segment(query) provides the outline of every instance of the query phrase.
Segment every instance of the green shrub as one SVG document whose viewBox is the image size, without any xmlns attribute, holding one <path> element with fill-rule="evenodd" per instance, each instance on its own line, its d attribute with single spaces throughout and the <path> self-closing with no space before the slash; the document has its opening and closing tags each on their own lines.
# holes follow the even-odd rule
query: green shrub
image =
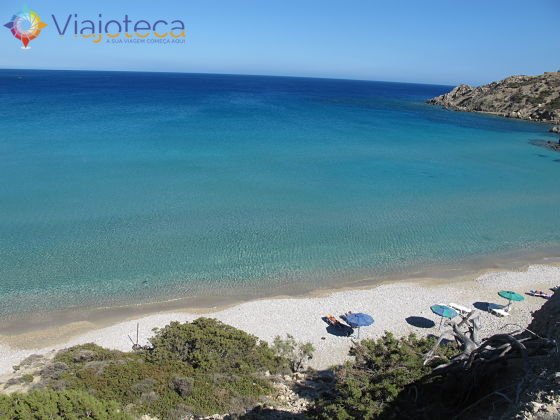
<svg viewBox="0 0 560 420">
<path fill-rule="evenodd" d="M 27 394 L 0 395 L 0 418 L 13 420 L 52 419 L 62 419 L 66 420 L 83 419 L 112 420 L 127 420 L 132 418 L 121 410 L 118 404 L 112 401 L 101 401 L 83 391 L 70 391 L 58 392 L 50 390 L 32 391 Z"/>
<path fill-rule="evenodd" d="M 334 398 L 318 402 L 315 413 L 315 417 L 327 419 L 350 419 L 354 418 L 371 419 L 378 417 L 382 412 L 385 406 L 396 398 L 400 391 L 407 385 L 421 378 L 431 371 L 430 367 L 424 366 L 424 355 L 431 349 L 435 342 L 433 338 L 418 338 L 413 335 L 405 338 L 397 339 L 390 333 L 386 332 L 384 336 L 376 340 L 364 340 L 354 345 L 350 352 L 355 358 L 355 362 L 349 362 L 335 369 L 336 381 Z M 450 346 L 442 346 L 442 361 L 456 351 Z"/>
<path fill-rule="evenodd" d="M 274 339 L 273 345 L 273 349 L 277 355 L 290 361 L 290 366 L 292 371 L 295 372 L 302 370 L 307 362 L 312 359 L 315 349 L 311 343 L 298 343 L 294 338 L 294 337 L 288 334 L 285 340 L 278 336 Z"/>
<path fill-rule="evenodd" d="M 173 322 L 161 330 L 156 330 L 156 335 L 149 340 L 153 348 L 148 354 L 148 359 L 155 362 L 170 361 L 180 361 L 200 371 L 221 371 L 240 370 L 252 372 L 268 370 L 275 371 L 281 368 L 283 361 L 275 355 L 265 342 L 260 342 L 257 338 L 242 331 L 214 319 L 200 318 L 190 323 Z"/>
<path fill-rule="evenodd" d="M 35 377 L 31 374 L 26 374 L 22 376 L 22 378 L 23 382 L 28 384 L 33 382 L 34 378 Z"/>
<path fill-rule="evenodd" d="M 93 344 L 81 345 L 59 352 L 52 363 L 41 372 L 41 386 L 54 390 L 76 390 L 86 392 L 103 401 L 114 400 L 133 414 L 148 414 L 166 419 L 181 418 L 191 414 L 202 415 L 230 412 L 236 413 L 253 406 L 272 390 L 269 380 L 263 376 L 265 371 L 279 371 L 289 364 L 287 359 L 277 356 L 272 349 L 255 337 L 215 320 L 202 318 L 191 323 L 182 324 L 175 322 L 157 331 L 151 340 L 152 348 L 136 352 L 122 352 L 105 349 Z"/>
</svg>

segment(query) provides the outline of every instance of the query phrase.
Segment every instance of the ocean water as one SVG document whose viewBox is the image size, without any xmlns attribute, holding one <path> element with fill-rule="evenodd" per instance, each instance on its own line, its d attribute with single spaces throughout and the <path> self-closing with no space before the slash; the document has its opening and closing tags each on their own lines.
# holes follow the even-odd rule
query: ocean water
<svg viewBox="0 0 560 420">
<path fill-rule="evenodd" d="M 470 258 L 520 250 L 536 250 L 560 244 L 560 155 L 529 144 L 530 140 L 551 138 L 544 125 L 488 116 L 451 112 L 427 105 L 423 101 L 450 89 L 444 86 L 297 78 L 180 74 L 18 71 L 0 71 L 0 316 L 66 308 L 164 300 L 184 296 L 260 295 L 277 289 L 288 290 L 310 289 L 346 279 L 405 272 L 421 265 L 455 264 Z"/>
</svg>

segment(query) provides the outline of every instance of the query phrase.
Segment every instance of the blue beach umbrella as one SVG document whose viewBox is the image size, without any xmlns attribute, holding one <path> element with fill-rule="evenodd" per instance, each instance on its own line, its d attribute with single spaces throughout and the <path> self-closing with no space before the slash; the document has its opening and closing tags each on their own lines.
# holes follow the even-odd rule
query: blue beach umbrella
<svg viewBox="0 0 560 420">
<path fill-rule="evenodd" d="M 452 319 L 453 318 L 459 315 L 458 314 L 454 309 L 444 305 L 432 305 L 431 308 L 432 312 L 437 315 L 441 317 L 439 329 L 440 329 L 444 318 Z"/>
<path fill-rule="evenodd" d="M 347 313 L 344 318 L 349 325 L 354 328 L 358 328 L 358 339 L 360 334 L 360 328 L 363 327 L 372 325 L 374 323 L 374 319 L 370 315 L 363 313 Z"/>
<path fill-rule="evenodd" d="M 498 292 L 498 295 L 503 298 L 507 299 L 509 301 L 508 305 L 508 309 L 511 305 L 512 301 L 517 301 L 517 302 L 525 300 L 523 296 L 515 292 L 502 290 Z"/>
</svg>

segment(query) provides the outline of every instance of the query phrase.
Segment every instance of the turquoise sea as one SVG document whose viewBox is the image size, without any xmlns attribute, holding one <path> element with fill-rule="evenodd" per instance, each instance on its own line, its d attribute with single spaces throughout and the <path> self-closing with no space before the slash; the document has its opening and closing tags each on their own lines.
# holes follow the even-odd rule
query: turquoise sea
<svg viewBox="0 0 560 420">
<path fill-rule="evenodd" d="M 530 140 L 552 138 L 545 125 L 489 116 L 451 112 L 427 105 L 423 101 L 451 89 L 446 86 L 297 78 L 184 74 L 25 71 L 5 70 L 0 72 L 0 317 L 65 308 L 167 300 L 183 296 L 210 296 L 263 295 L 279 290 L 309 290 L 353 279 L 407 272 L 421 266 L 453 265 L 472 258 L 510 252 L 542 250 L 560 245 L 560 155 L 530 144 Z"/>
</svg>

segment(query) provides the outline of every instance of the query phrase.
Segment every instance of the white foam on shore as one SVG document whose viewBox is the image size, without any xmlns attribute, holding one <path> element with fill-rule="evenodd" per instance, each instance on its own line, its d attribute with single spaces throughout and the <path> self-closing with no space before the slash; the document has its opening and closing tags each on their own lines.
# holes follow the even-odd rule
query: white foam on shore
<svg viewBox="0 0 560 420">
<path fill-rule="evenodd" d="M 484 274 L 473 281 L 458 282 L 443 284 L 421 281 L 386 284 L 371 288 L 336 292 L 324 297 L 283 298 L 251 301 L 226 309 L 203 315 L 215 318 L 270 342 L 278 335 L 291 334 L 298 340 L 312 343 L 317 350 L 311 366 L 318 368 L 323 368 L 346 361 L 351 342 L 348 338 L 329 335 L 322 317 L 328 314 L 339 315 L 349 311 L 370 313 L 375 319 L 375 325 L 361 330 L 361 338 L 379 337 L 386 330 L 400 336 L 413 332 L 420 334 L 437 334 L 437 327 L 419 328 L 407 322 L 407 317 L 422 317 L 432 320 L 437 324 L 440 320 L 429 310 L 432 304 L 456 302 L 468 307 L 479 301 L 478 307 L 485 302 L 506 303 L 496 293 L 502 289 L 510 289 L 522 293 L 535 288 L 544 290 L 560 284 L 560 267 L 540 265 L 532 265 L 525 271 L 507 271 Z M 197 314 L 176 312 L 151 315 L 119 323 L 82 334 L 70 340 L 50 347 L 34 349 L 16 349 L 0 343 L 0 375 L 11 373 L 12 367 L 31 354 L 43 354 L 74 345 L 92 342 L 108 348 L 126 351 L 132 349 L 128 335 L 135 336 L 137 322 L 140 326 L 140 344 L 146 344 L 154 328 L 162 327 L 174 320 L 184 322 L 199 318 Z M 524 302 L 516 303 L 509 318 L 497 318 L 485 312 L 481 313 L 484 334 L 493 332 L 502 327 L 512 329 L 516 328 L 505 324 L 529 325 L 531 318 L 531 312 L 539 308 L 545 301 L 540 298 L 527 296 Z"/>
</svg>

